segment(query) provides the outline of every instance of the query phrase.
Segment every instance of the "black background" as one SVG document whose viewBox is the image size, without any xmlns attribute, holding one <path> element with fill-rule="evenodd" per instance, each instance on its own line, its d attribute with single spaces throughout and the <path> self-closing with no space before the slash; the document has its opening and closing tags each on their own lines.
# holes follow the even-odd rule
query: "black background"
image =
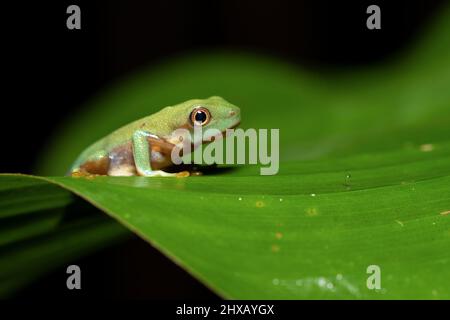
<svg viewBox="0 0 450 320">
<path fill-rule="evenodd" d="M 188 52 L 222 48 L 238 51 L 249 51 L 276 56 L 317 72 L 327 72 L 332 69 L 346 69 L 380 64 L 407 49 L 421 30 L 439 9 L 443 1 L 260 1 L 226 0 L 192 1 L 175 0 L 129 1 L 74 1 L 23 1 L 2 5 L 2 50 L 5 55 L 3 61 L 2 142 L 1 172 L 15 172 L 32 173 L 37 155 L 62 122 L 69 121 L 77 108 L 106 86 L 145 65 L 155 64 Z M 77 262 L 83 270 L 83 291 L 70 293 L 65 287 L 65 268 L 61 268 L 21 293 L 20 297 L 65 297 L 69 296 L 90 297 L 215 298 L 215 295 L 141 240 L 135 238 L 127 242 L 102 251 L 95 255 Z M 81 7 L 81 30 L 67 30 L 66 25 L 66 7 L 75 3 Z M 375 3 L 381 7 L 381 30 L 367 30 L 366 25 L 366 7 Z"/>
</svg>

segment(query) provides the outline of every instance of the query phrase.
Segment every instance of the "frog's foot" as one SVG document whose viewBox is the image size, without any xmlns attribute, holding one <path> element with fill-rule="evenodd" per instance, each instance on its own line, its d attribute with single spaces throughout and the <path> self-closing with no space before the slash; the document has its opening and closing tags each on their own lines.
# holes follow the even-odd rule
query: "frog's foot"
<svg viewBox="0 0 450 320">
<path fill-rule="evenodd" d="M 182 171 L 180 172 L 179 172 L 175 174 L 177 178 L 182 178 L 190 176 L 191 174 L 193 174 L 188 171 Z"/>
<path fill-rule="evenodd" d="M 82 178 L 91 179 L 101 175 L 97 174 L 92 174 L 84 170 L 77 169 L 73 171 L 72 171 L 70 175 L 75 178 Z"/>
<path fill-rule="evenodd" d="M 190 175 L 188 171 L 183 171 L 176 173 L 171 173 L 160 170 L 155 170 L 148 172 L 143 172 L 145 173 L 141 174 L 142 176 L 151 177 L 186 177 Z"/>
</svg>

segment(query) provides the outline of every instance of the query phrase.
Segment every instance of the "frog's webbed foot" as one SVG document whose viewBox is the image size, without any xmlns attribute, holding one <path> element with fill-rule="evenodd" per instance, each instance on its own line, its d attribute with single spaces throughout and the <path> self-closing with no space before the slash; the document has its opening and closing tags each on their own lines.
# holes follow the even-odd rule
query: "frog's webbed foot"
<svg viewBox="0 0 450 320">
<path fill-rule="evenodd" d="M 188 164 L 182 164 L 177 166 L 173 166 L 169 168 L 169 172 L 174 172 L 178 178 L 179 177 L 198 176 L 204 175 L 203 174 L 203 170 L 201 171 L 200 172 L 201 168 L 196 165 Z"/>
<path fill-rule="evenodd" d="M 188 171 L 182 171 L 174 174 L 177 176 L 175 177 L 180 178 L 188 177 L 193 174 Z"/>
<path fill-rule="evenodd" d="M 141 172 L 138 170 L 139 175 L 147 177 L 175 177 L 180 178 L 187 177 L 190 175 L 189 171 L 183 171 L 175 173 L 171 173 L 160 170 L 154 170 L 145 172 Z"/>
<path fill-rule="evenodd" d="M 94 174 L 90 173 L 85 170 L 78 169 L 74 169 L 70 174 L 71 177 L 77 178 L 81 178 L 92 179 L 98 176 L 101 176 L 98 174 Z"/>
</svg>

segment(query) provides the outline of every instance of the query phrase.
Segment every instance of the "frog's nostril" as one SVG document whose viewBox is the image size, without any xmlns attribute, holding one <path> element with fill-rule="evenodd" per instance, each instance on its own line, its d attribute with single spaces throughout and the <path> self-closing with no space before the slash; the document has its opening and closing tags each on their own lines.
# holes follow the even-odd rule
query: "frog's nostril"
<svg viewBox="0 0 450 320">
<path fill-rule="evenodd" d="M 230 111 L 229 114 L 229 116 L 233 116 L 237 113 L 234 111 Z"/>
</svg>

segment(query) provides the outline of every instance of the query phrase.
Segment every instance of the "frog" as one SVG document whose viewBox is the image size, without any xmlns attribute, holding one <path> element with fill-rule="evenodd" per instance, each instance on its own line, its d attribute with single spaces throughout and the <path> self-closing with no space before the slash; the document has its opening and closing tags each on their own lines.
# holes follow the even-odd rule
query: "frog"
<svg viewBox="0 0 450 320">
<path fill-rule="evenodd" d="M 238 126 L 241 119 L 240 108 L 230 103 L 221 97 L 217 96 L 212 96 L 205 99 L 192 99 L 175 105 L 164 107 L 159 111 L 123 126 L 97 141 L 85 149 L 76 159 L 67 173 L 73 177 L 88 176 L 133 176 L 156 177 L 185 177 L 190 175 L 190 171 L 168 172 L 166 168 L 175 167 L 171 157 L 172 150 L 184 138 L 177 133 L 178 129 L 185 129 L 192 134 L 195 128 L 201 127 L 202 130 L 215 129 L 223 133 Z M 192 151 L 202 144 L 210 142 L 203 137 L 198 137 L 199 141 L 192 141 Z"/>
</svg>

